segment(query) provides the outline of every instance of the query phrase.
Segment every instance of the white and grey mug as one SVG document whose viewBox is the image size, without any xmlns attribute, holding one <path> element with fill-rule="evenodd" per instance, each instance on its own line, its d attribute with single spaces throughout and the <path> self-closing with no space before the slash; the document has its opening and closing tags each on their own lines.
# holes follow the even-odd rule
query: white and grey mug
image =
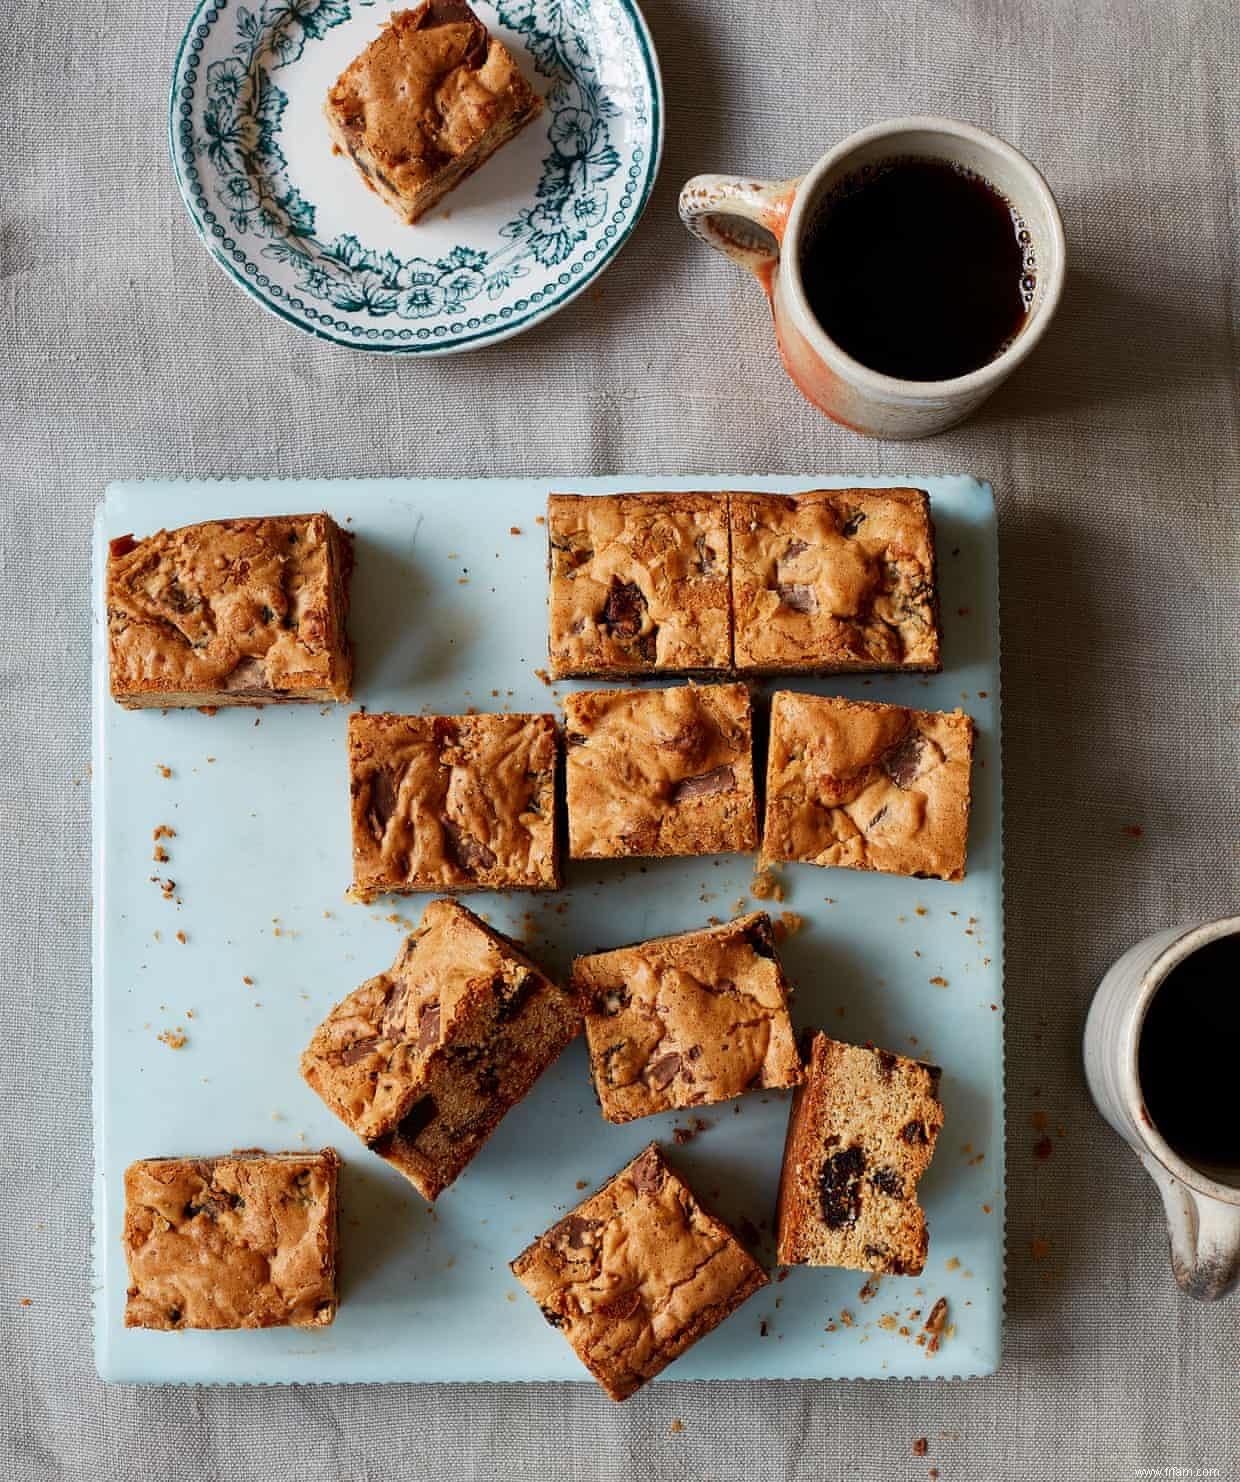
<svg viewBox="0 0 1240 1482">
<path fill-rule="evenodd" d="M 1140 1075 L 1141 1034 L 1153 999 L 1174 969 L 1209 943 L 1240 934 L 1240 915 L 1196 926 L 1170 928 L 1151 935 L 1128 950 L 1106 972 L 1091 1004 L 1084 1033 L 1084 1063 L 1091 1095 L 1103 1116 L 1133 1149 L 1163 1198 L 1169 1231 L 1171 1262 L 1176 1280 L 1187 1294 L 1206 1301 L 1227 1295 L 1240 1279 L 1240 1166 L 1202 1168 L 1189 1161 L 1166 1140 L 1149 1113 Z M 1192 1066 L 1185 1065 L 1185 1076 L 1192 1076 Z"/>
</svg>

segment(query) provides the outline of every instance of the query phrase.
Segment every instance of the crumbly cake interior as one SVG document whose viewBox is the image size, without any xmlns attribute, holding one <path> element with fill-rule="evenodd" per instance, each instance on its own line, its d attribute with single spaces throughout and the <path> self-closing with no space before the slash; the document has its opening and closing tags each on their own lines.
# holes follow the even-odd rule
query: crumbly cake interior
<svg viewBox="0 0 1240 1482">
<path fill-rule="evenodd" d="M 879 1049 L 842 1044 L 819 1032 L 812 1040 L 806 1082 L 796 1093 L 786 1144 L 777 1220 L 779 1261 L 916 1276 L 923 1269 L 928 1241 L 926 1221 L 916 1197 L 917 1184 L 931 1160 L 944 1115 L 938 1093 L 940 1069 Z"/>
</svg>

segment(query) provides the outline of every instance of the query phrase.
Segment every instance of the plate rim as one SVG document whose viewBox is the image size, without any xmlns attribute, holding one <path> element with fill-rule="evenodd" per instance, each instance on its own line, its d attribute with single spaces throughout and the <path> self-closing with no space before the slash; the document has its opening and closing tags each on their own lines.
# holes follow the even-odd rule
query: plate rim
<svg viewBox="0 0 1240 1482">
<path fill-rule="evenodd" d="M 507 340 L 545 321 L 582 294 L 614 261 L 643 218 L 660 171 L 665 140 L 665 103 L 661 67 L 651 31 L 637 0 L 614 0 L 633 24 L 643 64 L 651 84 L 652 146 L 640 193 L 627 223 L 587 272 L 554 301 L 533 309 L 517 322 L 456 337 L 450 342 L 386 344 L 368 342 L 321 328 L 290 311 L 266 294 L 230 261 L 207 228 L 188 189 L 178 150 L 178 111 L 186 52 L 208 9 L 223 10 L 231 0 L 197 0 L 179 41 L 173 62 L 167 108 L 167 142 L 177 190 L 193 229 L 212 261 L 235 283 L 274 317 L 315 338 L 345 348 L 370 353 L 433 357 L 465 352 Z"/>
</svg>

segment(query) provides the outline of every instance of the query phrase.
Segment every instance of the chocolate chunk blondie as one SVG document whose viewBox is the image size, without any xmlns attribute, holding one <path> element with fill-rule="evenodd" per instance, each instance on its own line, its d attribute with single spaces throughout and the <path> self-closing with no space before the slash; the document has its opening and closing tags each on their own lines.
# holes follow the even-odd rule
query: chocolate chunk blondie
<svg viewBox="0 0 1240 1482">
<path fill-rule="evenodd" d="M 796 1092 L 787 1134 L 777 1213 L 778 1258 L 781 1263 L 841 1267 L 900 1275 L 918 1275 L 924 1266 L 928 1242 L 926 1220 L 916 1198 L 916 1185 L 930 1163 L 943 1120 L 938 1068 L 879 1049 L 842 1044 L 819 1032 L 812 1037 L 805 1084 Z"/>
<path fill-rule="evenodd" d="M 740 673 L 839 672 L 879 670 L 938 671 L 940 658 L 933 530 L 927 494 L 912 488 L 811 491 L 794 495 L 734 493 L 730 496 L 731 556 L 735 667 Z"/>
<path fill-rule="evenodd" d="M 434 1200 L 474 1158 L 498 1124 L 581 1029 L 581 1017 L 573 995 L 553 983 L 517 945 L 453 900 L 430 901 L 415 932 L 406 940 L 391 969 L 367 981 L 333 1009 L 316 1031 L 301 1061 L 301 1074 L 325 1102 L 370 1148 L 398 1168 L 429 1202 Z"/>
<path fill-rule="evenodd" d="M 126 708 L 216 706 L 262 703 L 348 701 L 353 668 L 345 624 L 352 559 L 351 540 L 326 513 L 216 520 L 135 539 L 130 534 L 111 541 L 106 573 L 106 601 L 112 697 Z"/>
<path fill-rule="evenodd" d="M 537 1303 L 547 1321 L 559 1329 L 608 1395 L 617 1402 L 627 1398 L 723 1320 L 770 1279 L 726 1225 L 708 1213 L 652 1143 L 604 1186 L 546 1232 L 511 1263 L 511 1269 Z"/>
<path fill-rule="evenodd" d="M 966 714 L 917 711 L 896 706 L 783 692 L 772 697 L 763 856 L 767 861 L 794 861 L 956 881 L 965 875 L 969 814 L 973 723 Z"/>
<path fill-rule="evenodd" d="M 650 673 L 728 670 L 731 659 L 731 639 L 726 495 L 695 493 L 640 493 L 598 496 L 550 495 L 547 512 L 550 580 L 550 669 L 553 676 L 624 677 Z"/>
<path fill-rule="evenodd" d="M 583 1010 L 592 1071 L 604 1117 L 617 1124 L 662 1111 L 719 1102 L 756 1089 L 785 1088 L 798 1085 L 803 1077 L 787 1009 L 786 983 L 775 952 L 771 921 L 758 911 L 717 927 L 662 938 L 575 959 L 572 980 Z"/>
<path fill-rule="evenodd" d="M 133 1163 L 126 1171 L 123 1243 L 129 1271 L 125 1326 L 161 1329 L 221 1329 L 329 1325 L 337 1308 L 337 1177 L 340 1161 L 333 1148 L 316 1153 L 265 1153 L 257 1150 L 210 1158 L 152 1158 Z"/>
<path fill-rule="evenodd" d="M 348 724 L 353 853 L 353 895 L 366 902 L 380 893 L 455 890 L 555 889 L 559 887 L 557 810 L 555 806 L 556 726 L 551 715 L 478 714 L 453 717 L 352 714 Z"/>
<path fill-rule="evenodd" d="M 415 222 L 542 111 L 542 101 L 525 80 L 509 50 L 493 36 L 463 0 L 425 0 L 416 9 L 393 12 L 384 30 L 344 71 L 328 93 L 324 113 L 336 148 L 351 157 L 366 184 L 407 223 Z"/>
<path fill-rule="evenodd" d="M 751 697 L 743 684 L 578 692 L 565 697 L 567 799 L 570 853 L 573 858 L 684 855 L 750 851 L 757 846 L 757 827 L 752 765 Z"/>
</svg>

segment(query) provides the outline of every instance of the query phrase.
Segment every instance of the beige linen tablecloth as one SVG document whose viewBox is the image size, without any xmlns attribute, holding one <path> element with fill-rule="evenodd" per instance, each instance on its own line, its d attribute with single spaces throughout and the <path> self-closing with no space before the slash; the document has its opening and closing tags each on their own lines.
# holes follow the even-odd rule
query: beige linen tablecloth
<svg viewBox="0 0 1240 1482">
<path fill-rule="evenodd" d="M 1102 968 L 1149 929 L 1240 909 L 1237 296 L 1237 6 L 1164 0 L 857 0 L 824 5 L 646 0 L 667 86 L 668 138 L 661 179 L 642 225 L 599 287 L 534 332 L 485 352 L 422 363 L 368 357 L 317 342 L 266 316 L 210 263 L 184 217 L 165 153 L 165 87 L 190 0 L 8 0 L 0 13 L 0 85 L 6 138 L 0 197 L 0 477 L 5 485 L 0 590 L 3 911 L 0 924 L 0 1479 L 384 1479 L 874 1479 L 1135 1478 L 1161 1466 L 1240 1476 L 1240 1303 L 1194 1306 L 1171 1286 L 1156 1193 L 1087 1102 L 1078 1060 L 1082 1013 Z M 89 1354 L 88 531 L 104 482 L 122 475 L 643 474 L 695 472 L 968 472 L 993 481 L 1001 508 L 1008 912 L 1009 1298 L 1004 1367 L 973 1383 L 658 1384 L 620 1408 L 589 1386 L 162 1391 L 102 1387 Z M 1061 199 L 1070 243 L 1071 277 L 1059 320 L 1037 355 L 971 424 L 923 445 L 877 445 L 836 428 L 800 401 L 779 372 L 765 307 L 751 281 L 685 235 L 674 213 L 679 183 L 703 169 L 792 176 L 855 127 L 908 111 L 945 112 L 998 131 L 1040 163 Z"/>
</svg>

